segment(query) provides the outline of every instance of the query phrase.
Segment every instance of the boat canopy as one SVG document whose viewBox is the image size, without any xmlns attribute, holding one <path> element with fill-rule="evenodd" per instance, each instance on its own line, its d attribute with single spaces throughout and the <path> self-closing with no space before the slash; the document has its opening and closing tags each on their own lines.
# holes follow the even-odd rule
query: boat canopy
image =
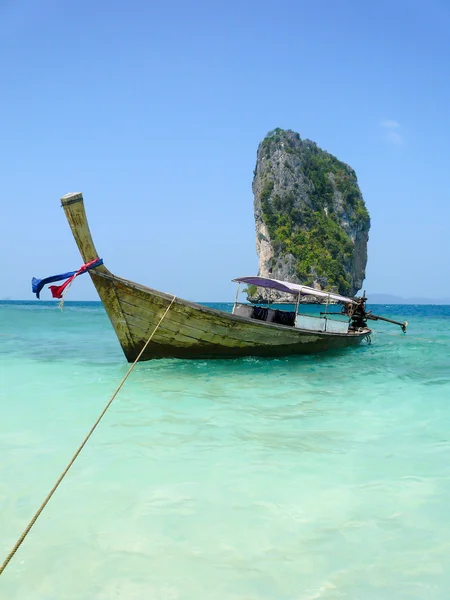
<svg viewBox="0 0 450 600">
<path fill-rule="evenodd" d="M 349 303 L 356 304 L 354 299 L 336 294 L 314 289 L 314 288 L 269 278 L 256 276 L 252 276 L 248 277 L 242 277 L 231 280 L 234 282 L 241 283 L 246 283 L 250 285 L 272 289 L 279 291 L 296 295 L 310 295 L 325 300 L 327 299 L 343 303 Z"/>
</svg>

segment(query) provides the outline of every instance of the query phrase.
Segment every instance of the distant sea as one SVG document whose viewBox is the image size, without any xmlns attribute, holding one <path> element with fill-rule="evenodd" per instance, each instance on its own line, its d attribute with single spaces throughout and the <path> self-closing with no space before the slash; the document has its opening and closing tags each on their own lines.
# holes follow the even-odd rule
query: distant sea
<svg viewBox="0 0 450 600">
<path fill-rule="evenodd" d="M 357 348 L 307 357 L 208 361 L 164 360 L 138 364 L 92 438 L 0 579 L 0 600 L 308 600 L 327 599 L 446 600 L 450 597 L 450 306 L 395 305 L 370 307 L 376 312 L 410 323 L 406 336 L 395 326 L 375 322 L 373 341 Z M 1 563 L 123 377 L 128 367 L 101 303 L 67 303 L 62 313 L 53 302 L 30 302 L 0 302 L 0 559 Z M 215 307 L 230 310 L 232 304 L 219 304 Z"/>
</svg>

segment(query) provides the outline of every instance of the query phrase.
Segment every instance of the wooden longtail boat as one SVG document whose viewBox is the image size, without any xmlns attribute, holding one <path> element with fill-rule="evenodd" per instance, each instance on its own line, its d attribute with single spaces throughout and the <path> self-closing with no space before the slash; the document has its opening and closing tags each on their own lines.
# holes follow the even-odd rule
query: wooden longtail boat
<svg viewBox="0 0 450 600">
<path fill-rule="evenodd" d="M 234 281 L 254 282 L 262 286 L 290 292 L 296 296 L 297 306 L 295 313 L 254 306 L 235 302 L 233 314 L 196 304 L 115 276 L 103 264 L 90 270 L 89 273 L 115 331 L 127 360 L 132 363 L 137 357 L 167 309 L 173 303 L 139 360 L 170 357 L 196 359 L 201 358 L 230 358 L 248 356 L 258 356 L 269 357 L 296 354 L 306 354 L 357 345 L 372 332 L 366 325 L 364 299 L 354 299 L 318 291 L 311 288 L 263 278 L 242 278 Z M 98 257 L 88 225 L 81 192 L 62 196 L 61 202 L 83 260 L 87 264 Z M 300 296 L 314 294 L 345 305 L 348 317 L 346 321 L 315 317 L 297 314 Z"/>
</svg>

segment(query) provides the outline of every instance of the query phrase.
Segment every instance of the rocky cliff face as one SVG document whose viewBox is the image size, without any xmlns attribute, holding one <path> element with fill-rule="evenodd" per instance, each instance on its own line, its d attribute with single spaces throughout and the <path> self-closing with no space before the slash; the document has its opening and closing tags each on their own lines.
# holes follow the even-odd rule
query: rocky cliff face
<svg viewBox="0 0 450 600">
<path fill-rule="evenodd" d="M 259 275 L 307 285 L 320 289 L 335 290 L 344 295 L 355 295 L 362 287 L 367 259 L 367 247 L 370 219 L 358 185 L 356 175 L 352 168 L 321 149 L 311 140 L 302 140 L 298 133 L 277 129 L 267 135 L 258 148 L 253 184 L 257 251 L 259 258 Z M 250 290 L 249 298 L 261 301 L 265 294 L 258 296 L 257 290 Z"/>
</svg>

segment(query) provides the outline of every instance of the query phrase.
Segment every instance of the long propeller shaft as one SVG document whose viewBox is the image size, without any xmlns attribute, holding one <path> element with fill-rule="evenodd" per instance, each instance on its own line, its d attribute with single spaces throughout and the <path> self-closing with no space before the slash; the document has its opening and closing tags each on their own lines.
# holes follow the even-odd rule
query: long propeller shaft
<svg viewBox="0 0 450 600">
<path fill-rule="evenodd" d="M 377 315 L 375 315 L 371 313 L 366 313 L 365 318 L 376 321 L 379 320 L 387 322 L 398 325 L 402 328 L 402 330 L 405 334 L 408 323 L 409 322 L 405 321 L 403 323 Z"/>
</svg>

